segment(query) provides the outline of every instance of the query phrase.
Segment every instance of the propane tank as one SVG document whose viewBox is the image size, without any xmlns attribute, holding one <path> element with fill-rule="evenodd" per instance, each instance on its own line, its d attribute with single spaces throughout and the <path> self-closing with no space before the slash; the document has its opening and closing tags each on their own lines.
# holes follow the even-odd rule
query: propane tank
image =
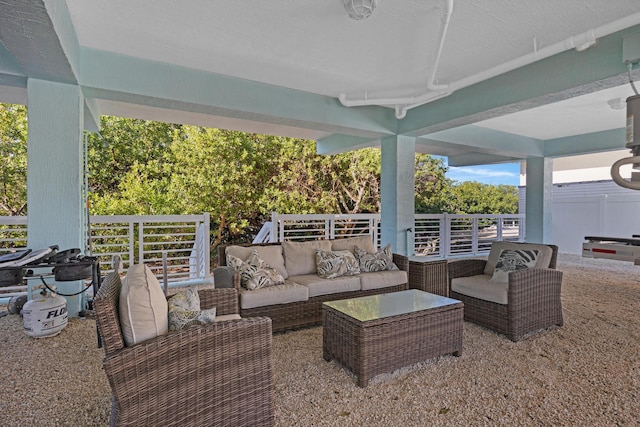
<svg viewBox="0 0 640 427">
<path fill-rule="evenodd" d="M 24 330 L 30 337 L 39 338 L 53 336 L 57 335 L 66 327 L 68 319 L 66 298 L 44 289 L 39 296 L 25 303 L 22 309 Z"/>
</svg>

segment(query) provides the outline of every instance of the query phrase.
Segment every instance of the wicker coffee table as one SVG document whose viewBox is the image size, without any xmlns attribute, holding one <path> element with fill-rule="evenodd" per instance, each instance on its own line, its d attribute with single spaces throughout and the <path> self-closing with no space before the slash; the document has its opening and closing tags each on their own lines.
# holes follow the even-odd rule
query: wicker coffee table
<svg viewBox="0 0 640 427">
<path fill-rule="evenodd" d="M 323 303 L 323 358 L 328 361 L 333 359 L 341 363 L 356 375 L 359 387 L 366 387 L 370 379 L 379 374 L 388 372 L 435 357 L 448 354 L 460 355 L 462 350 L 463 312 L 463 302 L 414 289 L 405 291 L 329 302 Z"/>
</svg>

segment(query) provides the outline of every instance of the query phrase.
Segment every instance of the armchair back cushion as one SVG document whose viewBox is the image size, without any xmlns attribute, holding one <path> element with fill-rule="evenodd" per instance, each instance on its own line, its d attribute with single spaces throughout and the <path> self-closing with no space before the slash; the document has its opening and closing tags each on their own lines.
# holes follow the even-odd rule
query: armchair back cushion
<svg viewBox="0 0 640 427">
<path fill-rule="evenodd" d="M 166 298 L 159 282 L 148 266 L 141 264 L 130 266 L 123 282 L 119 300 L 119 314 L 123 337 L 127 346 L 133 345 L 158 336 L 168 334 L 168 306 Z"/>
<path fill-rule="evenodd" d="M 549 268 L 553 257 L 553 249 L 549 245 L 541 244 L 520 243 L 514 242 L 501 241 L 499 242 L 493 242 L 491 248 L 483 274 L 491 276 L 494 274 L 494 270 L 502 251 L 506 249 L 513 250 L 537 250 L 538 252 L 535 268 Z"/>
</svg>

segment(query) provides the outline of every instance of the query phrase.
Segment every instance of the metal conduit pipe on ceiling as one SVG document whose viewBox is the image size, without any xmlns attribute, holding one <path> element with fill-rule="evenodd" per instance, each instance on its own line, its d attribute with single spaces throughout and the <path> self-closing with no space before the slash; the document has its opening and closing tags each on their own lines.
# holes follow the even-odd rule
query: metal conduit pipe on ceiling
<svg viewBox="0 0 640 427">
<path fill-rule="evenodd" d="M 339 95 L 340 102 L 347 107 L 371 105 L 394 105 L 397 119 L 404 118 L 408 110 L 450 95 L 455 91 L 546 58 L 571 49 L 581 52 L 591 47 L 597 43 L 597 39 L 633 26 L 640 24 L 640 13 L 636 13 L 577 35 L 571 36 L 566 39 L 520 57 L 473 75 L 445 85 L 435 85 L 435 79 L 437 68 L 453 9 L 453 0 L 448 0 L 445 20 L 441 34 L 440 43 L 435 66 L 428 84 L 428 92 L 410 97 L 388 98 L 370 98 L 366 96 L 360 100 L 349 100 L 344 92 Z"/>
</svg>

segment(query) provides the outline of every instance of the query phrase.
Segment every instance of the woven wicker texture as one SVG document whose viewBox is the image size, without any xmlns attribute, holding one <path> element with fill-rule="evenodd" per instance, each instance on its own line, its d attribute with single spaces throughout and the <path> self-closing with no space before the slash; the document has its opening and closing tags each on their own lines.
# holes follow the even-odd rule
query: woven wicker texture
<svg viewBox="0 0 640 427">
<path fill-rule="evenodd" d="M 111 273 L 103 282 L 94 301 L 97 321 L 104 344 L 105 357 L 103 366 L 113 392 L 111 426 L 272 426 L 274 421 L 272 341 L 271 321 L 267 318 L 250 318 L 191 327 L 146 341 L 131 347 L 118 347 L 119 324 L 117 315 L 120 280 L 117 274 Z M 200 291 L 201 308 L 215 307 L 220 314 L 237 313 L 237 295 L 234 289 Z"/>
<path fill-rule="evenodd" d="M 415 289 L 419 289 L 423 291 L 443 296 L 449 296 L 448 274 L 447 267 L 447 260 L 430 260 L 428 261 L 409 261 L 408 274 L 408 278 L 409 288 Z"/>
<path fill-rule="evenodd" d="M 463 303 L 457 302 L 451 305 L 368 321 L 360 321 L 327 305 L 323 306 L 323 356 L 326 361 L 335 359 L 353 372 L 357 376 L 359 387 L 366 387 L 370 379 L 377 375 L 435 357 L 448 354 L 460 355 L 462 348 L 463 322 Z"/>
<path fill-rule="evenodd" d="M 549 268 L 532 268 L 509 273 L 508 304 L 500 304 L 471 297 L 450 290 L 450 297 L 464 302 L 464 319 L 481 325 L 505 335 L 513 341 L 518 341 L 535 331 L 555 325 L 562 326 L 563 322 L 561 296 L 562 272 L 555 269 L 556 265 L 558 248 L 554 245 L 548 245 L 554 250 Z M 483 274 L 486 260 L 478 259 L 451 260 L 448 265 L 449 280 L 459 277 L 465 277 Z"/>
</svg>

